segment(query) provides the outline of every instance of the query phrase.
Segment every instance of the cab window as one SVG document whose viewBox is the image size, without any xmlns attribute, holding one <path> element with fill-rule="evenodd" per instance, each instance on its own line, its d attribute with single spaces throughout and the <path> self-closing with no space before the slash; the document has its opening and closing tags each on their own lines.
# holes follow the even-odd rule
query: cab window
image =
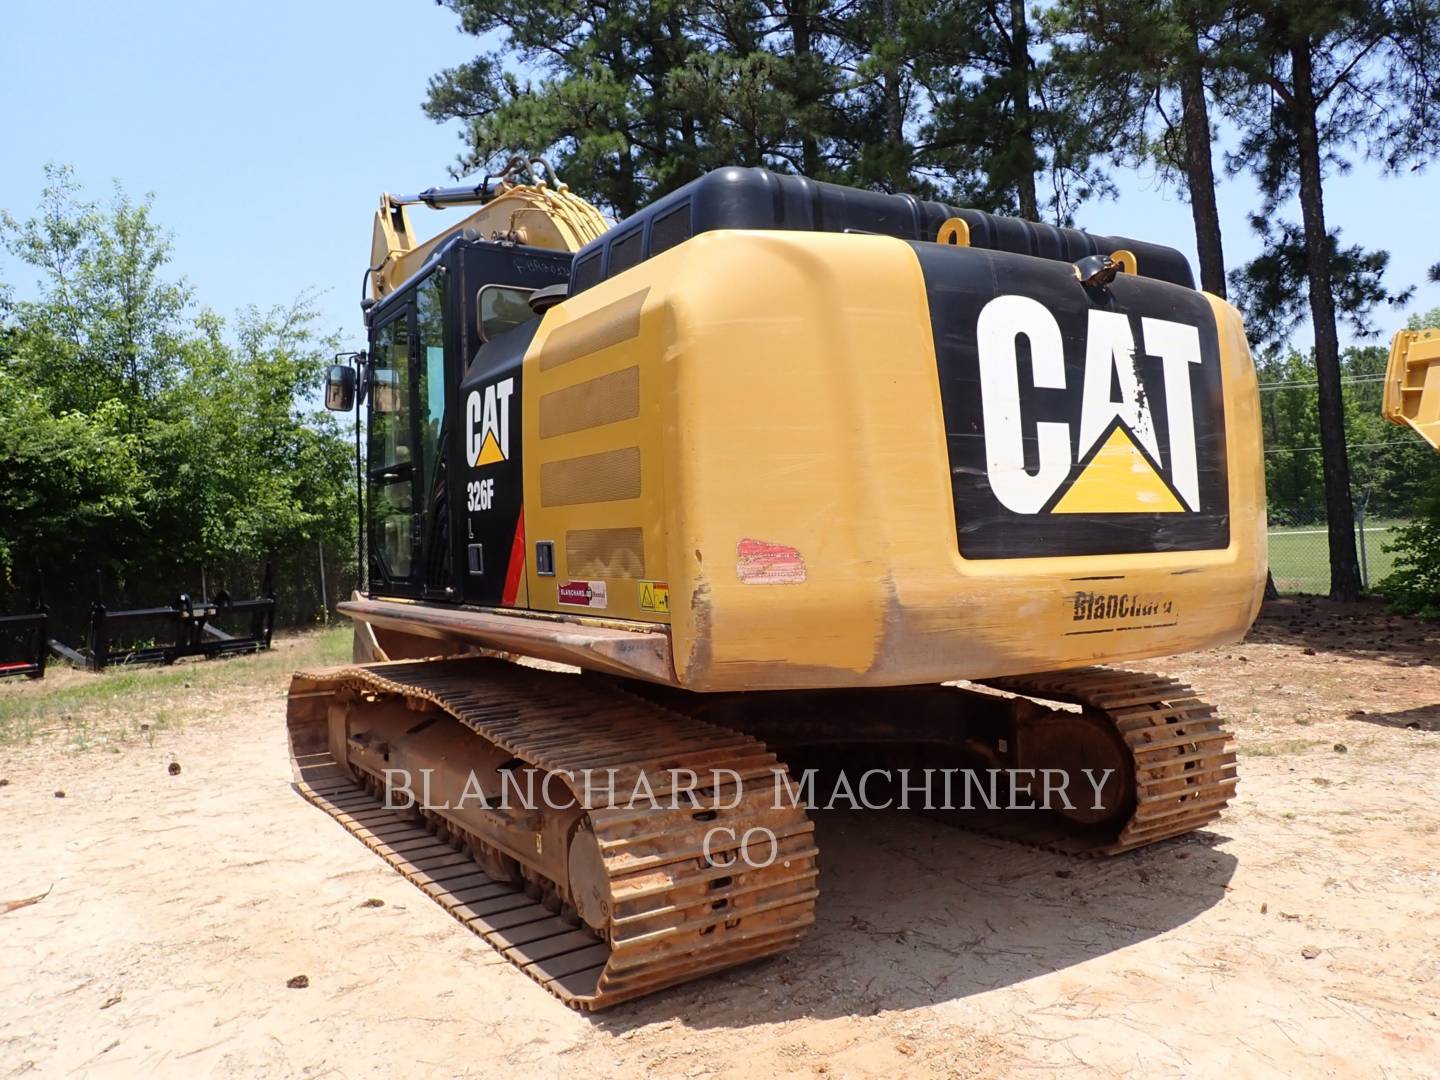
<svg viewBox="0 0 1440 1080">
<path fill-rule="evenodd" d="M 384 574 L 393 579 L 409 578 L 413 562 L 413 504 L 412 481 L 415 460 L 411 408 L 409 332 L 407 318 L 403 314 L 374 333 L 371 350 L 370 412 L 367 443 L 367 465 L 373 551 Z"/>
<path fill-rule="evenodd" d="M 517 326 L 533 317 L 528 299 L 534 289 L 521 287 L 489 284 L 479 290 L 477 301 L 479 335 L 482 341 L 491 340 L 497 335 Z"/>
</svg>

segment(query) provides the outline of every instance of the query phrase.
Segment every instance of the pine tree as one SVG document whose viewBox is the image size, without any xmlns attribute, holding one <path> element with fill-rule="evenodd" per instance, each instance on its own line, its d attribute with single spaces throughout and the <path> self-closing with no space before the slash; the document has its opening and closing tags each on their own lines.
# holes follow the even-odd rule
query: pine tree
<svg viewBox="0 0 1440 1080">
<path fill-rule="evenodd" d="M 845 77 L 839 58 L 845 51 L 830 0 L 626 0 L 615 3 L 562 0 L 546 5 L 516 5 L 495 0 L 443 0 L 460 17 L 462 30 L 478 36 L 500 33 L 500 49 L 433 77 L 424 110 L 435 120 L 463 120 L 465 149 L 454 171 L 497 170 L 517 150 L 549 157 L 566 182 L 622 217 L 711 168 L 728 164 L 761 165 L 837 179 L 853 174 L 839 141 L 845 122 Z"/>
<path fill-rule="evenodd" d="M 1074 73 L 1057 63 L 1043 40 L 1042 29 L 1022 0 L 952 0 L 931 11 L 931 33 L 915 57 L 919 81 L 928 88 L 931 100 L 921 132 L 920 156 L 925 167 L 947 178 L 948 195 L 988 210 L 1013 213 L 1031 220 L 1046 218 L 1058 224 L 1070 224 L 1077 206 L 1088 199 L 1113 192 L 1113 186 L 1096 162 L 1113 140 L 1093 100 L 1078 91 Z"/>
<path fill-rule="evenodd" d="M 1440 6 L 1433 0 L 1250 0 L 1235 7 L 1217 43 L 1222 62 L 1244 79 L 1246 92 L 1232 99 L 1227 110 L 1242 131 L 1242 145 L 1232 165 L 1254 170 L 1267 202 L 1263 216 L 1270 219 L 1290 195 L 1299 195 L 1304 278 L 1314 334 L 1332 598 L 1351 601 L 1359 595 L 1360 581 L 1353 528 L 1350 473 L 1346 449 L 1338 331 L 1334 240 L 1325 220 L 1324 180 L 1327 167 L 1344 166 L 1346 150 L 1355 145 L 1393 171 L 1421 159 L 1440 145 Z"/>
<path fill-rule="evenodd" d="M 690 117 L 674 99 L 673 74 L 702 52 L 684 0 L 632 0 L 613 4 L 600 0 L 559 0 L 544 4 L 517 4 L 495 0 L 443 0 L 460 18 L 461 29 L 478 37 L 501 34 L 501 49 L 433 76 L 424 109 L 435 120 L 464 120 L 466 150 L 457 161 L 456 174 L 498 169 L 517 151 L 549 155 L 560 174 L 581 191 L 622 216 L 635 212 L 655 194 L 693 178 L 702 168 Z M 524 65 L 535 76 L 520 75 L 516 65 Z"/>
<path fill-rule="evenodd" d="M 1224 15 L 1225 5 L 1217 0 L 1099 0 L 1064 0 L 1051 11 L 1048 25 L 1055 40 L 1054 60 L 1073 77 L 1075 92 L 1085 95 L 1106 119 L 1105 128 L 1115 133 L 1111 157 L 1126 168 L 1153 162 L 1163 177 L 1178 176 L 1191 207 L 1202 289 L 1226 297 L 1226 272 L 1217 202 L 1209 99 L 1213 83 L 1226 80 L 1207 41 Z"/>
</svg>

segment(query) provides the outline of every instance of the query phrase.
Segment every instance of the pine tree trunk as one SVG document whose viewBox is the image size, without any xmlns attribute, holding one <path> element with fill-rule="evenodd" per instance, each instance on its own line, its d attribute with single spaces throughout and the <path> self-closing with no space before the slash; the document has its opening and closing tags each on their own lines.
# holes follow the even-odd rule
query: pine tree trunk
<svg viewBox="0 0 1440 1080">
<path fill-rule="evenodd" d="M 629 216 L 639 209 L 641 201 L 636 180 L 631 146 L 627 137 L 625 146 L 620 150 L 617 164 L 620 179 L 619 190 L 616 200 L 616 210 L 620 219 Z"/>
<path fill-rule="evenodd" d="M 1347 452 L 1337 328 L 1323 204 L 1322 164 L 1318 133 L 1317 106 L 1313 92 L 1311 43 L 1303 34 L 1292 41 L 1291 58 L 1294 88 L 1293 115 L 1298 154 L 1299 192 L 1306 252 L 1306 270 L 1313 329 L 1319 405 L 1318 415 L 1331 571 L 1330 598 L 1345 601 L 1357 599 L 1361 589 L 1355 541 Z"/>
<path fill-rule="evenodd" d="M 813 105 L 815 100 L 814 73 L 812 69 L 812 48 L 809 0 L 792 0 L 789 9 L 794 59 L 802 66 L 799 72 L 800 84 L 798 96 L 803 107 Z M 808 107 L 805 112 L 806 120 L 801 140 L 802 170 L 806 176 L 817 177 L 821 170 L 818 141 L 808 122 Z"/>
<path fill-rule="evenodd" d="M 1011 76 L 1015 90 L 1013 106 L 1016 136 L 1025 146 L 1024 169 L 1018 170 L 1016 181 L 1020 217 L 1032 221 L 1039 221 L 1038 198 L 1033 166 L 1035 162 L 1033 120 L 1031 109 L 1029 77 L 1030 73 L 1029 31 L 1024 0 L 1010 0 L 1010 58 Z"/>
<path fill-rule="evenodd" d="M 1216 196 L 1211 147 L 1211 134 L 1197 29 L 1190 27 L 1193 61 L 1185 66 L 1181 75 L 1182 123 L 1186 179 L 1195 231 L 1202 289 L 1222 298 L 1227 296 L 1222 238 Z"/>
<path fill-rule="evenodd" d="M 884 92 L 886 139 L 893 147 L 904 145 L 903 119 L 904 114 L 899 73 L 895 68 L 887 66 L 884 73 Z M 885 38 L 893 44 L 899 40 L 899 26 L 895 0 L 882 0 L 882 19 Z"/>
<path fill-rule="evenodd" d="M 698 177 L 700 173 L 698 162 L 697 127 L 696 118 L 687 112 L 683 112 L 678 120 L 681 164 L 672 171 L 671 185 L 677 187 Z M 671 12 L 667 20 L 671 42 L 680 43 L 685 42 L 685 26 L 678 9 Z"/>
</svg>

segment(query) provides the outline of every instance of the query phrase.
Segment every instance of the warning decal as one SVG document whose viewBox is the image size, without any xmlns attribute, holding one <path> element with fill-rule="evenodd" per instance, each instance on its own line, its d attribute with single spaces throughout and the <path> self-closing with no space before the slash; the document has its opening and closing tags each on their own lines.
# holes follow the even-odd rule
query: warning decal
<svg viewBox="0 0 1440 1080">
<path fill-rule="evenodd" d="M 607 586 L 605 581 L 569 581 L 559 585 L 557 591 L 557 602 L 564 605 L 600 609 L 607 608 Z"/>
<path fill-rule="evenodd" d="M 665 613 L 669 613 L 668 583 L 660 581 L 641 581 L 639 585 L 640 589 L 639 606 L 643 610 Z"/>
<path fill-rule="evenodd" d="M 747 584 L 781 584 L 802 583 L 806 581 L 806 567 L 801 553 L 794 547 L 746 538 L 737 543 L 737 573 L 741 581 Z"/>
</svg>

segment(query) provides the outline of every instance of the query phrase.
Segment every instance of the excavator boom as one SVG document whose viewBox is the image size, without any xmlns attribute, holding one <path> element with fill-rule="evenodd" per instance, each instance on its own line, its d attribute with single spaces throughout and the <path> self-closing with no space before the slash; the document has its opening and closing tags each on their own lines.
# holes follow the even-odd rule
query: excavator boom
<svg viewBox="0 0 1440 1080">
<path fill-rule="evenodd" d="M 569 191 L 544 162 L 515 157 L 499 177 L 488 177 L 472 187 L 431 188 L 413 196 L 382 194 L 373 227 L 370 278 L 371 299 L 379 300 L 416 274 L 445 242 L 456 235 L 472 235 L 493 241 L 567 252 L 576 251 L 602 234 L 608 225 L 597 209 Z M 425 240 L 416 241 L 408 209 L 416 204 L 436 209 L 473 205 L 478 208 L 463 220 Z"/>
</svg>

